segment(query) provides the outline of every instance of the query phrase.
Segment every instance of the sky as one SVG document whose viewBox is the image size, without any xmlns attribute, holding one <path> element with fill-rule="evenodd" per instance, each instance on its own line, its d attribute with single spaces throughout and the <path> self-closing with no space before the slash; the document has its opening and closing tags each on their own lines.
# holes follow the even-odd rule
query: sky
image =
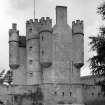
<svg viewBox="0 0 105 105">
<path fill-rule="evenodd" d="M 84 58 L 85 64 L 82 70 L 81 74 L 84 75 L 88 75 L 90 72 L 90 70 L 88 66 L 89 64 L 90 63 L 86 61 L 93 55 L 93 52 L 90 52 L 89 40 L 88 37 L 90 36 L 97 35 L 99 26 L 103 24 L 104 23 L 101 19 L 101 15 L 100 17 L 97 13 L 96 15 L 96 10 L 97 6 L 99 6 L 102 1 L 103 0 L 35 0 L 35 17 L 38 18 L 46 16 L 44 17 L 51 17 L 53 20 L 53 24 L 55 24 L 55 7 L 58 5 L 63 6 L 67 6 L 68 8 L 68 24 L 71 26 L 72 21 L 78 19 L 83 20 L 84 22 L 84 54 L 85 52 Z M 17 23 L 19 31 L 20 31 L 20 35 L 25 35 L 25 24 L 27 19 L 33 18 L 33 0 L 1 0 L 0 3 L 0 42 L 0 70 L 4 69 L 9 70 L 9 51 L 8 36 L 9 38 L 8 31 L 12 25 L 10 24 L 14 23 Z"/>
</svg>

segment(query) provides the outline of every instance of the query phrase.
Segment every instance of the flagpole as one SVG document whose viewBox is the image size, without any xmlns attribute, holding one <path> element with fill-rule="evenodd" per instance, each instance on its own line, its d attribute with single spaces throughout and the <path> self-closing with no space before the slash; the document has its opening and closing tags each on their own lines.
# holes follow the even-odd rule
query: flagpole
<svg viewBox="0 0 105 105">
<path fill-rule="evenodd" d="M 35 19 L 35 0 L 34 1 L 34 21 Z"/>
</svg>

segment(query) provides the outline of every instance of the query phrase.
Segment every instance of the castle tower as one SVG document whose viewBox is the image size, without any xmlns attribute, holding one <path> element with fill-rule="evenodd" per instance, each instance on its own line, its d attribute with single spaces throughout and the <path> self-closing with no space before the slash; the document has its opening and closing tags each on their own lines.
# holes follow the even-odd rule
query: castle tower
<svg viewBox="0 0 105 105">
<path fill-rule="evenodd" d="M 52 29 L 52 19 L 51 19 L 48 17 L 44 18 L 43 16 L 39 21 L 40 21 L 41 26 L 39 34 L 40 36 L 40 60 L 41 68 L 43 75 L 43 83 L 50 83 L 52 79 L 51 78 L 51 74 L 50 74 L 52 70 L 53 60 L 52 54 L 53 52 L 53 46 L 52 48 L 53 44 L 53 40 Z"/>
<path fill-rule="evenodd" d="M 80 70 L 84 63 L 84 40 L 83 25 L 83 21 L 77 20 L 75 21 L 73 21 L 72 24 L 72 58 L 73 56 L 72 61 L 73 59 L 72 64 L 72 70 L 73 68 L 72 75 L 72 84 L 74 84 L 73 87 L 73 91 L 72 89 L 73 93 L 73 97 L 77 98 L 76 99 L 74 102 L 74 104 L 79 105 L 77 104 L 81 105 L 83 104 L 83 100 L 82 89 L 80 78 Z"/>
<path fill-rule="evenodd" d="M 83 66 L 84 62 L 84 40 L 83 25 L 83 21 L 78 20 L 74 21 L 72 23 L 72 34 L 73 40 L 72 38 L 73 42 L 73 78 L 74 76 L 73 81 L 77 82 L 78 81 L 79 83 L 80 77 L 80 68 Z"/>
<path fill-rule="evenodd" d="M 41 71 L 39 61 L 39 41 L 40 43 L 39 38 L 38 29 L 39 23 L 38 25 L 38 20 L 36 19 L 34 23 L 32 19 L 31 18 L 28 22 L 27 20 L 26 27 L 26 43 L 27 57 L 27 83 L 28 85 L 32 85 L 41 83 Z"/>
<path fill-rule="evenodd" d="M 13 23 L 15 24 L 12 24 L 12 29 L 9 30 L 9 65 L 12 70 L 17 69 L 19 66 L 19 31 L 17 29 L 17 24 Z"/>
<path fill-rule="evenodd" d="M 39 31 L 40 39 L 40 63 L 42 67 L 43 68 L 47 68 L 52 65 L 52 43 L 53 45 L 52 40 L 52 20 L 48 17 L 45 19 L 43 16 L 40 20 L 41 26 L 40 33 Z"/>
</svg>

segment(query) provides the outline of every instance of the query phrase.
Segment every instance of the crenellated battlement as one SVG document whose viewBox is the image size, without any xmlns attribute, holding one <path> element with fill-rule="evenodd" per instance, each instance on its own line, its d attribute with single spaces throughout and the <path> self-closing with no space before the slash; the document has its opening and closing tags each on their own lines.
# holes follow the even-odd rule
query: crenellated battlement
<svg viewBox="0 0 105 105">
<path fill-rule="evenodd" d="M 39 38 L 39 33 L 41 32 L 48 31 L 52 32 L 52 19 L 49 18 L 51 17 L 42 17 L 39 19 L 33 19 L 35 20 L 31 19 L 28 21 L 26 21 L 26 37 L 27 35 L 26 39 Z"/>
<path fill-rule="evenodd" d="M 42 25 L 40 26 L 45 25 L 52 25 L 52 19 L 49 18 L 51 17 L 42 17 L 39 19 L 33 19 L 35 20 L 31 19 L 27 21 L 26 22 L 27 25 L 33 25 L 31 24 Z"/>
<path fill-rule="evenodd" d="M 73 21 L 72 24 L 72 25 L 83 24 L 83 20 L 75 20 L 77 21 Z"/>
<path fill-rule="evenodd" d="M 75 34 L 82 34 L 83 35 L 84 34 L 83 29 L 83 25 L 84 27 L 83 22 L 82 20 L 75 20 L 77 21 L 73 21 L 72 24 L 72 33 Z"/>
<path fill-rule="evenodd" d="M 12 23 L 12 27 L 13 28 L 9 29 L 9 33 L 11 33 L 15 32 L 19 33 L 19 31 L 17 29 L 17 24 L 16 23 Z"/>
<path fill-rule="evenodd" d="M 48 31 L 52 32 L 52 19 L 51 19 L 48 17 L 44 18 L 46 17 L 42 17 L 39 21 L 39 22 L 41 26 L 40 31 L 38 32 Z"/>
<path fill-rule="evenodd" d="M 17 24 L 15 23 L 12 24 L 12 29 L 18 30 L 17 29 Z"/>
<path fill-rule="evenodd" d="M 12 27 L 13 28 L 9 29 L 9 42 L 12 41 L 17 41 L 18 43 L 19 39 L 19 30 L 17 30 L 17 25 L 18 24 L 14 23 L 13 22 Z"/>
<path fill-rule="evenodd" d="M 49 18 L 51 17 L 48 17 L 44 18 L 46 17 L 41 17 L 41 19 L 39 19 L 39 23 L 42 25 L 52 25 L 52 19 Z"/>
</svg>

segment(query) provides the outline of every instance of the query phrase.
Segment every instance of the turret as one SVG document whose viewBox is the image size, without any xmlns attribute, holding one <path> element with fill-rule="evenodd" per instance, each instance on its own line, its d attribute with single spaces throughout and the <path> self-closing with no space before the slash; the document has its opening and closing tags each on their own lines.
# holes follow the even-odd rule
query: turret
<svg viewBox="0 0 105 105">
<path fill-rule="evenodd" d="M 75 21 L 73 21 L 72 24 L 72 62 L 73 66 L 71 67 L 73 67 L 72 80 L 73 83 L 80 83 L 80 68 L 83 66 L 84 62 L 84 38 L 83 25 L 83 21 L 77 20 Z"/>
<path fill-rule="evenodd" d="M 52 43 L 53 45 L 52 40 L 52 20 L 48 17 L 46 17 L 46 20 L 43 16 L 40 20 L 41 28 L 39 33 L 40 35 L 40 63 L 43 67 L 47 67 L 51 66 L 52 62 Z"/>
<path fill-rule="evenodd" d="M 19 66 L 19 31 L 17 29 L 17 24 L 13 23 L 15 24 L 12 24 L 12 29 L 9 30 L 9 65 L 11 69 L 17 69 Z"/>
<path fill-rule="evenodd" d="M 84 62 L 84 38 L 83 25 L 83 21 L 77 20 L 75 21 L 73 21 L 72 24 L 72 30 L 73 44 L 73 64 L 76 66 L 74 67 L 81 68 L 83 66 Z"/>
<path fill-rule="evenodd" d="M 80 68 L 83 66 L 84 62 L 84 34 L 83 30 L 84 32 L 83 25 L 83 21 L 79 20 L 75 20 L 77 21 L 73 21 L 72 24 L 72 58 L 73 56 L 72 61 L 72 79 L 71 77 L 72 81 L 70 81 L 74 84 L 78 84 L 77 85 L 74 85 L 73 88 L 73 95 L 76 99 L 74 103 L 77 104 L 75 103 L 81 104 L 83 103 L 82 90 L 81 86 L 79 84 L 81 84 L 80 75 Z"/>
<path fill-rule="evenodd" d="M 36 18 L 34 22 L 33 21 L 31 18 L 30 20 L 26 22 L 26 42 L 27 56 L 27 81 L 28 85 L 37 84 L 41 83 L 41 72 L 39 62 L 39 36 L 38 32 L 39 24 Z"/>
</svg>

